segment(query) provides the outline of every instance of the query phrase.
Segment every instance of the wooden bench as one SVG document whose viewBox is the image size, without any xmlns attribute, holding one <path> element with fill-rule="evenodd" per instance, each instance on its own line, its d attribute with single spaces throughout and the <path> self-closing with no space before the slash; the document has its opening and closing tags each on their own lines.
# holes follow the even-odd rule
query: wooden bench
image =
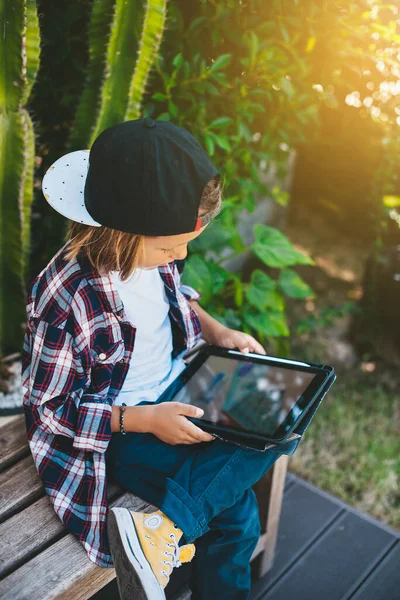
<svg viewBox="0 0 400 600">
<path fill-rule="evenodd" d="M 102 568 L 91 562 L 79 540 L 66 529 L 54 511 L 46 495 L 31 455 L 27 440 L 24 416 L 20 415 L 0 428 L 0 599 L 5 600 L 47 600 L 55 598 L 65 600 L 87 600 L 101 590 L 115 578 L 115 569 Z M 282 455 L 270 470 L 254 487 L 258 499 L 262 533 L 252 558 L 252 573 L 260 578 L 271 568 L 273 562 L 288 456 Z M 113 483 L 108 483 L 109 506 L 124 506 L 130 509 L 149 512 L 156 509 Z M 182 600 L 191 596 L 187 586 L 188 563 L 173 571 L 170 582 L 166 589 L 166 597 Z"/>
</svg>

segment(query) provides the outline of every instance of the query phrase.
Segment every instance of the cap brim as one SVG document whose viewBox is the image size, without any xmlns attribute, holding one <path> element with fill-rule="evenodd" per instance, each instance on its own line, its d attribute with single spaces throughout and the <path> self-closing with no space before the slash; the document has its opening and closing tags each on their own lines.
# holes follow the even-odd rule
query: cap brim
<svg viewBox="0 0 400 600">
<path fill-rule="evenodd" d="M 52 208 L 67 218 L 80 223 L 98 227 L 102 225 L 94 220 L 89 213 L 86 208 L 84 200 L 84 191 L 89 163 L 89 154 L 90 150 L 79 150 L 64 155 L 52 164 L 46 172 L 42 181 L 42 191 L 45 198 Z"/>
</svg>

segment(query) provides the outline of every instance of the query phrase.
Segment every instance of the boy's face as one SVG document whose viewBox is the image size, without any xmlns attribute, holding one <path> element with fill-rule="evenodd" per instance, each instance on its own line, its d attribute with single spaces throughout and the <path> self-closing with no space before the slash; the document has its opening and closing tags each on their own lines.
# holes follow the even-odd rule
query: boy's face
<svg viewBox="0 0 400 600">
<path fill-rule="evenodd" d="M 205 229 L 209 225 L 207 224 L 198 231 L 184 234 L 164 236 L 145 236 L 144 245 L 145 258 L 143 263 L 139 264 L 139 268 L 146 269 L 152 269 L 178 259 L 180 260 L 186 258 L 187 254 L 187 244 L 192 240 L 199 236 Z"/>
</svg>

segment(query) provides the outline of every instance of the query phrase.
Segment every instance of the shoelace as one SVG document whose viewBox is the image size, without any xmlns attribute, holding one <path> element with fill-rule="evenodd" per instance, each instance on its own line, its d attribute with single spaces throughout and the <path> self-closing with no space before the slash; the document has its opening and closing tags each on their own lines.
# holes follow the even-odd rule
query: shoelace
<svg viewBox="0 0 400 600">
<path fill-rule="evenodd" d="M 163 559 L 163 563 L 170 566 L 170 571 L 168 574 L 163 568 L 161 572 L 167 579 L 167 584 L 168 584 L 170 576 L 173 570 L 173 568 L 181 566 L 182 563 L 179 560 L 180 548 L 174 534 L 172 532 L 168 537 L 173 540 L 172 544 L 167 542 L 167 546 L 174 548 L 173 552 L 164 551 L 164 555 L 170 555 L 172 559 L 168 560 Z"/>
</svg>

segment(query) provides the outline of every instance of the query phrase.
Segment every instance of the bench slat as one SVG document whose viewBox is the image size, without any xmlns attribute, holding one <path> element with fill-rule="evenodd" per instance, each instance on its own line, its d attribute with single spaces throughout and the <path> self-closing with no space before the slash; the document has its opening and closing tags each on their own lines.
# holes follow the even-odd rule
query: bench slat
<svg viewBox="0 0 400 600">
<path fill-rule="evenodd" d="M 44 488 L 37 471 L 31 455 L 29 455 L 7 470 L 0 474 L 0 522 L 10 517 L 45 494 Z"/>
<path fill-rule="evenodd" d="M 43 600 L 86 600 L 92 596 L 115 578 L 115 569 L 99 567 L 89 560 L 80 542 L 72 534 L 68 533 L 66 535 L 6 577 L 0 583 L 0 599 L 5 600 L 30 600 L 39 596 Z M 158 509 L 129 492 L 126 493 L 110 502 L 110 506 L 124 506 L 129 509 L 144 512 L 150 512 Z M 253 558 L 262 550 L 266 535 L 263 534 L 253 554 Z M 188 600 L 191 592 L 183 591 L 176 600 Z"/>
<path fill-rule="evenodd" d="M 77 538 L 73 534 L 69 533 L 61 539 L 27 562 L 0 582 L 0 599 L 5 600 L 30 600 L 35 597 L 44 600 L 72 600 L 86 600 L 110 582 L 115 576 L 115 568 L 102 568 L 96 565 L 89 560 L 83 547 Z M 122 496 L 111 502 L 109 506 L 124 506 L 130 509 L 145 512 L 150 512 L 158 509 L 126 491 Z"/>
<path fill-rule="evenodd" d="M 42 550 L 68 533 L 62 522 L 54 511 L 49 499 L 46 495 L 10 518 L 0 525 L 0 537 L 2 541 L 0 548 L 0 577 L 4 577 L 19 567 L 25 562 L 42 551 Z M 117 484 L 112 483 L 108 485 L 107 495 L 109 500 L 122 495 L 122 488 Z"/>
<path fill-rule="evenodd" d="M 28 455 L 30 451 L 28 443 L 24 415 L 19 415 L 19 416 L 0 428 L 0 473 L 18 461 Z"/>
<path fill-rule="evenodd" d="M 22 510 L 46 494 L 31 454 L 29 450 L 29 455 L 24 458 L 5 471 L 0 474 L 0 523 L 9 518 L 16 513 Z"/>
</svg>

